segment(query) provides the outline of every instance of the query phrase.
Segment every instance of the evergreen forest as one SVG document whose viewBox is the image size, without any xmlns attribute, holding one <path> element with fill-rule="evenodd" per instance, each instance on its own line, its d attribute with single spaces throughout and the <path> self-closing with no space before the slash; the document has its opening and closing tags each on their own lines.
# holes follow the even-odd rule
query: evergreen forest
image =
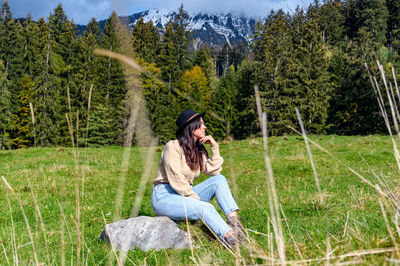
<svg viewBox="0 0 400 266">
<path fill-rule="evenodd" d="M 265 15 L 266 19 L 258 21 L 249 45 L 241 43 L 225 46 L 221 49 L 206 45 L 195 51 L 190 49 L 191 35 L 188 25 L 188 15 L 182 5 L 160 33 L 151 21 L 146 23 L 141 19 L 130 29 L 121 24 L 115 11 L 109 16 L 103 31 L 95 19 L 90 20 L 83 34 L 78 34 L 77 27 L 66 15 L 60 3 L 48 17 L 35 21 L 28 15 L 24 18 L 13 18 L 7 0 L 2 3 L 0 17 L 0 149 L 14 149 L 31 147 L 131 145 L 125 142 L 128 132 L 136 134 L 147 124 L 152 132 L 143 133 L 155 136 L 160 145 L 175 137 L 177 115 L 186 108 L 207 112 L 206 121 L 208 133 L 220 140 L 229 138 L 244 139 L 261 135 L 253 87 L 258 84 L 262 106 L 268 117 L 268 135 L 292 134 L 290 127 L 299 128 L 295 108 L 299 109 L 308 133 L 320 134 L 357 135 L 383 134 L 387 131 L 367 72 L 378 77 L 377 60 L 381 62 L 389 77 L 393 79 L 391 69 L 400 70 L 400 0 L 335 0 L 315 1 L 306 9 L 299 8 L 290 13 L 275 9 Z M 136 61 L 144 71 L 129 70 L 124 62 L 94 53 L 97 48 L 124 55 Z M 129 118 L 134 107 L 147 119 L 138 121 L 132 130 L 129 126 Z M 132 101 L 138 91 L 142 94 L 143 101 Z M 147 145 L 136 141 L 134 145 Z"/>
</svg>

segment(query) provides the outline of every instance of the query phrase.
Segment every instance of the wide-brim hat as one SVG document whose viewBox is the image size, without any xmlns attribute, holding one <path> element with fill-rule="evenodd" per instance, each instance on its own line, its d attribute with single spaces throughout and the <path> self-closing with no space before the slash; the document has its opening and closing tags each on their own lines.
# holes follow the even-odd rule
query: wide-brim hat
<svg viewBox="0 0 400 266">
<path fill-rule="evenodd" d="M 176 121 L 176 126 L 177 124 L 178 128 L 177 132 L 182 129 L 196 119 L 200 117 L 204 117 L 206 113 L 206 112 L 199 113 L 190 109 L 186 109 L 179 115 Z"/>
</svg>

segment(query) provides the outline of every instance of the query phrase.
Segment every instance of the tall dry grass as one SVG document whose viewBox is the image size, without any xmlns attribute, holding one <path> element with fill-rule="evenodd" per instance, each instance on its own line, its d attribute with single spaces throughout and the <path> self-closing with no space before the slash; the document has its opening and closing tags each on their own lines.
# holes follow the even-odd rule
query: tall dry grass
<svg viewBox="0 0 400 266">
<path fill-rule="evenodd" d="M 29 102 L 31 116 L 32 128 L 33 132 L 34 146 L 36 149 L 36 136 L 35 123 L 35 119 L 33 106 L 31 102 Z"/>
<path fill-rule="evenodd" d="M 267 121 L 267 114 L 261 110 L 261 104 L 260 96 L 258 86 L 254 86 L 256 100 L 257 112 L 258 112 L 263 139 L 264 147 L 264 156 L 266 173 L 267 179 L 268 201 L 270 209 L 273 230 L 277 248 L 278 249 L 279 259 L 281 264 L 284 265 L 286 264 L 285 239 L 284 240 L 281 218 L 279 209 L 280 207 L 278 197 L 276 190 L 275 179 L 274 179 L 271 161 L 268 151 L 268 144 Z"/>
</svg>

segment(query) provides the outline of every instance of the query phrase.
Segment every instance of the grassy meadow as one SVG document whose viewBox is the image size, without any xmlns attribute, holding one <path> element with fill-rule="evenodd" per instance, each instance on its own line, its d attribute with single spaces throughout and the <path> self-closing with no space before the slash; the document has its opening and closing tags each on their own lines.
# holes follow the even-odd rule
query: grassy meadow
<svg viewBox="0 0 400 266">
<path fill-rule="evenodd" d="M 195 245 L 194 250 L 129 251 L 125 260 L 121 260 L 121 256 L 98 238 L 105 224 L 112 222 L 119 217 L 116 205 L 118 191 L 122 191 L 121 219 L 130 218 L 136 195 L 140 194 L 140 181 L 147 166 L 152 165 L 146 175 L 151 177 L 145 188 L 138 215 L 154 216 L 151 206 L 151 180 L 156 174 L 158 161 L 163 147 L 158 147 L 150 162 L 147 156 L 148 148 L 133 147 L 124 156 L 129 159 L 127 169 L 123 168 L 124 148 L 118 147 L 92 148 L 43 148 L 0 151 L 0 217 L 0 265 L 15 264 L 86 264 L 90 265 L 111 263 L 142 264 L 267 264 L 278 263 L 278 255 L 272 228 L 266 183 L 266 173 L 262 138 L 220 144 L 221 153 L 225 160 L 223 173 L 227 178 L 240 208 L 243 224 L 247 228 L 250 238 L 240 249 L 229 251 L 216 241 L 201 222 L 188 223 Z M 322 203 L 303 138 L 296 136 L 268 138 L 268 146 L 280 207 L 285 248 L 286 261 L 308 264 L 324 263 L 328 260 L 332 263 L 390 263 L 400 262 L 400 250 L 397 245 L 400 236 L 396 228 L 396 203 L 399 192 L 399 170 L 396 163 L 390 138 L 385 136 L 346 137 L 340 136 L 310 136 L 310 138 L 331 153 L 333 157 L 311 144 L 311 149 L 322 192 Z M 187 224 L 183 222 L 179 226 L 187 231 Z M 346 165 L 355 170 L 361 177 L 351 172 Z M 204 180 L 206 176 L 201 176 L 197 182 Z"/>
</svg>

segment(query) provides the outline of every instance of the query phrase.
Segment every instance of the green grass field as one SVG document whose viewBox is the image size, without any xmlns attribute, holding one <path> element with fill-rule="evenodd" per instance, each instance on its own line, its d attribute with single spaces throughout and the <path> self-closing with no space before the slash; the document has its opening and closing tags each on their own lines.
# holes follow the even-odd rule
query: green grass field
<svg viewBox="0 0 400 266">
<path fill-rule="evenodd" d="M 320 202 L 320 198 L 304 141 L 300 136 L 268 138 L 268 145 L 280 205 L 286 257 L 287 261 L 320 263 L 327 259 L 331 262 L 366 263 L 399 262 L 400 258 L 397 242 L 400 238 L 395 225 L 395 210 L 399 185 L 399 170 L 396 163 L 390 138 L 382 136 L 353 137 L 331 136 L 310 136 L 310 138 L 334 155 L 335 159 L 312 144 L 311 148 L 324 200 Z M 154 177 L 157 170 L 157 163 L 163 147 L 158 147 L 152 162 L 146 159 L 148 148 L 131 148 L 128 169 L 123 169 L 124 148 L 117 147 L 97 148 L 99 149 L 45 148 L 0 151 L 0 176 L 5 177 L 0 182 L 0 265 L 9 264 L 95 264 L 117 263 L 118 254 L 98 238 L 105 224 L 113 222 L 115 218 L 117 193 L 121 177 L 127 176 L 123 190 L 121 215 L 123 219 L 129 218 L 146 164 L 153 163 L 149 176 Z M 144 252 L 137 250 L 128 252 L 126 264 L 235 264 L 268 264 L 278 257 L 271 223 L 266 182 L 263 143 L 262 138 L 220 144 L 221 153 L 225 160 L 223 173 L 228 179 L 239 206 L 244 226 L 250 229 L 251 242 L 232 253 L 216 241 L 201 222 L 189 224 L 197 248 L 190 250 L 168 250 Z M 148 181 L 138 215 L 154 216 L 150 200 L 152 185 Z M 348 165 L 368 181 L 379 186 L 387 197 L 380 195 L 376 189 L 343 166 Z M 180 227 L 187 231 L 186 224 L 181 222 Z M 206 176 L 201 176 L 196 182 L 204 180 Z M 4 181 L 8 181 L 10 188 Z"/>
</svg>

